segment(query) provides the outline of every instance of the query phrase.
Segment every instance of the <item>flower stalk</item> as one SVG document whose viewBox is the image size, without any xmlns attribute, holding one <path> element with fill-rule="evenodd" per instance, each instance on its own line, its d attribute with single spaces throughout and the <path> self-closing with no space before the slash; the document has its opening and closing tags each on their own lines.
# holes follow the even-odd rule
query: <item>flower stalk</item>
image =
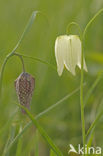
<svg viewBox="0 0 103 156">
<path fill-rule="evenodd" d="M 19 57 L 21 61 L 23 70 L 24 73 L 25 71 L 24 62 L 22 56 L 21 55 L 14 52 L 12 53 L 11 53 L 8 55 L 6 57 L 2 66 L 0 76 L 0 95 L 1 97 L 2 87 L 2 82 L 4 70 L 7 62 L 11 57 L 15 55 Z"/>
<path fill-rule="evenodd" d="M 82 131 L 83 143 L 83 147 L 85 147 L 86 140 L 85 127 L 85 119 L 84 108 L 84 104 L 83 100 L 84 102 L 83 97 L 83 83 L 84 77 L 83 68 L 83 64 L 84 52 L 83 48 L 85 39 L 85 37 L 87 30 L 89 27 L 98 16 L 103 12 L 103 8 L 99 10 L 88 23 L 85 28 L 82 36 L 83 36 L 81 40 L 82 40 L 82 47 L 81 62 L 81 76 L 80 91 L 80 95 L 81 109 L 81 113 L 82 127 Z M 84 151 L 84 156 L 85 156 L 85 149 Z"/>
<path fill-rule="evenodd" d="M 0 75 L 0 94 L 1 96 L 2 88 L 2 83 L 3 75 L 5 67 L 6 64 L 10 57 L 13 56 L 13 53 L 9 53 L 11 54 L 7 55 L 2 65 Z"/>
</svg>

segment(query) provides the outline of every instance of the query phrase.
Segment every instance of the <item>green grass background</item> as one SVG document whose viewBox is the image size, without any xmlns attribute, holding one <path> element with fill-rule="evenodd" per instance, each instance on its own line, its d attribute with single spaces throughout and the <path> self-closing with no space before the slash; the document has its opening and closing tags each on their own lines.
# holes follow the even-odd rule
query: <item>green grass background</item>
<svg viewBox="0 0 103 156">
<path fill-rule="evenodd" d="M 66 34 L 66 28 L 68 24 L 73 21 L 78 22 L 83 30 L 88 22 L 91 18 L 99 9 L 103 7 L 103 0 L 51 0 L 53 1 L 45 0 L 7 0 L 5 1 L 1 0 L 0 3 L 0 68 L 7 54 L 10 53 L 13 48 L 16 44 L 20 37 L 33 11 L 39 10 L 47 15 L 49 21 L 49 25 L 43 16 L 37 16 L 37 17 L 31 29 L 22 42 L 20 46 L 17 51 L 19 53 L 34 57 L 37 57 L 46 61 L 52 64 L 56 67 L 55 57 L 54 52 L 54 46 L 55 40 L 58 35 L 62 35 Z M 24 59 L 26 70 L 27 72 L 32 74 L 35 78 L 35 89 L 32 100 L 31 105 L 31 112 L 36 115 L 56 102 L 67 94 L 71 92 L 75 89 L 80 86 L 80 71 L 77 67 L 76 71 L 77 75 L 75 77 L 71 75 L 68 71 L 64 70 L 63 74 L 60 78 L 56 71 L 45 65 L 39 62 L 26 58 Z M 48 113 L 39 120 L 39 122 L 53 140 L 60 148 L 63 152 L 65 156 L 67 155 L 68 148 L 70 143 L 76 146 L 82 142 L 81 133 L 80 108 L 80 103 L 79 92 L 78 92 L 58 107 Z M 95 20 L 95 21 L 90 27 L 86 36 L 85 49 L 85 55 L 88 69 L 88 73 L 85 73 L 84 80 L 86 82 L 86 86 L 84 88 L 84 97 L 91 86 L 93 82 L 96 78 L 99 71 L 103 70 L 103 14 Z M 17 107 L 14 101 L 18 102 L 14 86 L 14 81 L 19 75 L 22 71 L 21 61 L 14 55 L 8 62 L 5 69 L 4 73 L 3 82 L 3 91 L 2 96 L 0 100 L 0 129 L 2 129 L 5 125 L 8 120 Z M 87 130 L 92 122 L 95 118 L 97 112 L 102 109 L 103 101 L 103 79 L 102 79 L 92 94 L 85 109 L 86 129 Z M 28 129 L 22 137 L 22 144 L 21 156 L 33 156 L 35 149 L 35 129 L 33 126 L 29 129 Z M 2 155 L 4 148 L 12 128 L 14 130 L 14 136 L 18 133 L 19 123 L 25 124 L 29 119 L 24 120 L 24 118 L 17 114 L 14 118 L 8 129 L 0 135 L 0 155 Z M 93 141 L 93 146 L 103 146 L 103 117 L 96 128 Z M 39 135 L 39 156 L 49 156 L 49 150 L 48 146 Z M 11 149 L 7 155 L 16 156 L 17 142 Z M 74 34 L 78 34 L 74 26 L 70 33 Z"/>
</svg>

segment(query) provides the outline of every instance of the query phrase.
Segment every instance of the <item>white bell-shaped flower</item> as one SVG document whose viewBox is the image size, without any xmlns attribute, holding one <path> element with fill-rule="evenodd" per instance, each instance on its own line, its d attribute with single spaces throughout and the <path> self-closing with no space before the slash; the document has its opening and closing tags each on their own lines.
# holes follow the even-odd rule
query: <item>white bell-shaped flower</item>
<svg viewBox="0 0 103 156">
<path fill-rule="evenodd" d="M 80 38 L 76 35 L 64 35 L 57 37 L 57 38 L 55 42 L 55 54 L 57 65 L 57 69 L 59 76 L 61 76 L 63 71 L 64 67 L 65 66 L 69 72 L 70 71 L 74 76 L 75 74 L 75 70 L 76 64 L 80 69 L 81 67 L 81 60 L 82 46 Z M 86 72 L 87 71 L 86 62 L 85 64 L 85 59 L 83 59 L 83 68 Z"/>
</svg>

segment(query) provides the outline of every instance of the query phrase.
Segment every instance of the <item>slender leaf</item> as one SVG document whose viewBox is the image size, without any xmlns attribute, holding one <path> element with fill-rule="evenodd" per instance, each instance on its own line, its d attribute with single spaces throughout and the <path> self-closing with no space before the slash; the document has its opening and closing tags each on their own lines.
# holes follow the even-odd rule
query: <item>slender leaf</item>
<svg viewBox="0 0 103 156">
<path fill-rule="evenodd" d="M 32 155 L 30 154 L 31 152 L 35 154 L 34 151 L 35 153 L 35 142 L 36 140 L 35 139 L 36 135 L 35 137 L 35 132 L 32 134 L 33 135 L 28 138 L 29 139 L 27 144 L 25 146 L 25 151 L 23 148 L 22 153 L 23 156 L 27 155 L 28 156 L 29 154 Z M 22 136 L 22 138 L 23 138 L 23 137 Z"/>
<path fill-rule="evenodd" d="M 89 142 L 91 138 L 94 133 L 94 131 L 96 127 L 99 122 L 100 119 L 103 115 L 103 108 L 102 107 L 103 103 L 103 99 L 102 98 L 100 105 L 99 111 L 98 111 L 95 119 L 92 123 L 90 127 L 87 132 L 86 137 L 88 137 L 87 141 L 88 139 L 88 143 Z"/>
<path fill-rule="evenodd" d="M 43 60 L 36 57 L 32 57 L 30 56 L 17 53 L 14 54 L 19 55 L 17 54 L 21 55 L 23 57 L 35 60 L 36 61 L 37 61 L 49 66 L 50 67 L 55 70 L 57 70 L 54 65 L 51 64 Z"/>
<path fill-rule="evenodd" d="M 85 97 L 84 102 L 85 107 L 87 103 L 89 98 L 91 95 L 93 91 L 98 84 L 102 78 L 102 71 L 97 77 L 96 79 L 88 91 Z"/>
<path fill-rule="evenodd" d="M 19 138 L 17 146 L 16 155 L 17 156 L 21 156 L 22 154 L 21 155 L 22 147 L 22 142 L 23 138 L 21 138 L 23 137 Z M 20 129 L 19 134 L 22 130 L 22 127 L 20 125 Z"/>
<path fill-rule="evenodd" d="M 0 136 L 4 134 L 5 131 L 7 131 L 12 121 L 13 120 L 15 115 L 18 111 L 18 109 L 16 109 L 12 114 L 5 125 L 3 125 L 5 126 L 0 129 Z"/>
<path fill-rule="evenodd" d="M 0 75 L 0 95 L 1 97 L 2 87 L 2 83 L 3 75 L 6 64 L 10 57 L 12 57 L 16 50 L 19 46 L 21 42 L 25 36 L 29 31 L 38 13 L 41 13 L 38 11 L 34 11 L 31 16 L 28 23 L 27 24 L 24 30 L 24 31 L 21 36 L 18 42 L 14 48 L 11 52 L 11 53 L 8 54 L 5 59 L 2 65 Z"/>
<path fill-rule="evenodd" d="M 56 155 L 53 150 L 50 150 L 50 156 L 56 156 Z"/>
<path fill-rule="evenodd" d="M 87 132 L 86 136 L 90 135 L 89 138 L 91 136 L 95 128 L 95 127 L 97 124 L 99 120 L 103 114 L 103 110 L 102 110 L 97 114 L 96 118 L 91 125 Z M 102 71 L 101 73 L 100 71 L 99 75 L 89 90 L 85 99 L 85 104 L 86 104 L 90 96 L 97 85 L 101 79 L 103 75 Z"/>
<path fill-rule="evenodd" d="M 7 150 L 9 145 L 12 141 L 15 135 L 15 127 L 13 126 L 12 125 L 9 137 L 5 145 L 3 152 L 3 156 L 8 156 L 9 155 L 9 151 Z"/>
<path fill-rule="evenodd" d="M 91 125 L 87 132 L 86 136 L 87 136 L 91 133 L 92 134 L 94 130 L 95 127 L 102 116 L 103 114 L 103 109 L 97 116 L 93 123 Z"/>
<path fill-rule="evenodd" d="M 51 106 L 47 108 L 47 109 L 40 113 L 35 117 L 35 119 L 39 119 L 40 118 L 47 113 L 58 106 L 72 96 L 80 90 L 80 87 L 76 89 L 75 90 L 68 94 L 60 100 Z M 15 143 L 25 132 L 32 124 L 31 120 L 29 123 L 27 123 L 20 133 L 16 136 L 9 146 L 8 149 L 9 150 Z"/>
<path fill-rule="evenodd" d="M 12 53 L 14 53 L 19 46 L 21 42 L 25 36 L 29 31 L 30 30 L 33 23 L 36 17 L 39 12 L 40 11 L 34 11 L 31 16 L 24 30 L 24 31 L 21 36 L 17 44 L 13 50 Z"/>
<path fill-rule="evenodd" d="M 38 130 L 39 132 L 42 136 L 52 149 L 58 156 L 63 156 L 62 152 L 61 152 L 57 146 L 56 146 L 52 140 L 48 135 L 45 130 L 44 130 L 33 116 L 28 110 L 28 109 L 23 106 L 19 104 L 18 105 L 20 108 L 24 109 L 28 116 L 31 120 Z"/>
</svg>

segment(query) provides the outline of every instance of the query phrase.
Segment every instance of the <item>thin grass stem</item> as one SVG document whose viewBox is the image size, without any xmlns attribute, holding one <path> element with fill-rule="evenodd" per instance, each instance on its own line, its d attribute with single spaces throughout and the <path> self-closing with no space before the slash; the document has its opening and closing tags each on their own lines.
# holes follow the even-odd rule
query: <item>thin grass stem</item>
<svg viewBox="0 0 103 156">
<path fill-rule="evenodd" d="M 32 122 L 36 127 L 41 135 L 45 140 L 54 152 L 59 156 L 63 156 L 62 152 L 60 150 L 55 144 L 51 138 L 50 136 L 49 138 L 49 136 L 46 132 L 40 125 L 37 121 L 29 111 L 29 110 L 22 105 L 18 104 L 17 105 L 21 108 L 25 110 L 23 111 L 25 111 L 27 115 L 30 119 Z"/>
<path fill-rule="evenodd" d="M 20 58 L 22 64 L 23 72 L 25 72 L 24 60 L 23 59 L 21 55 L 16 53 L 13 54 L 17 56 Z"/>
<path fill-rule="evenodd" d="M 56 71 L 57 70 L 55 66 L 43 60 L 36 57 L 34 57 L 22 54 L 18 53 L 16 53 L 14 54 L 21 55 L 23 57 L 27 58 L 32 59 L 39 62 L 49 66 L 50 67 L 54 70 Z"/>
<path fill-rule="evenodd" d="M 91 125 L 86 134 L 86 138 L 91 132 L 93 132 L 94 129 L 99 120 L 103 114 L 103 111 L 101 111 L 97 116 L 96 118 Z"/>
<path fill-rule="evenodd" d="M 89 27 L 95 20 L 103 11 L 103 8 L 99 10 L 88 23 L 85 28 L 83 34 L 83 39 L 85 39 L 85 36 Z"/>
<path fill-rule="evenodd" d="M 84 106 L 86 106 L 89 98 L 91 95 L 93 91 L 98 84 L 102 78 L 102 76 L 98 76 L 88 91 L 88 92 L 84 99 Z"/>
<path fill-rule="evenodd" d="M 14 56 L 13 55 L 11 52 L 9 55 L 7 55 L 5 59 L 3 64 L 2 65 L 0 75 L 0 95 L 1 97 L 2 87 L 2 83 L 3 75 L 6 64 L 10 57 Z"/>
</svg>

